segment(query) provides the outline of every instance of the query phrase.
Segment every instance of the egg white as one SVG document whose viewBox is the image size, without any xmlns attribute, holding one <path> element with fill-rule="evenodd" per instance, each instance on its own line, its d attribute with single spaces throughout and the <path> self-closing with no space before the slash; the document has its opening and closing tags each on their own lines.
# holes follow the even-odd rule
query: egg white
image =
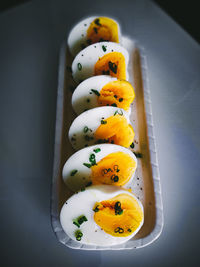
<svg viewBox="0 0 200 267">
<path fill-rule="evenodd" d="M 73 93 L 72 98 L 72 106 L 75 112 L 78 114 L 82 113 L 84 111 L 98 106 L 98 96 L 94 93 L 92 93 L 91 89 L 97 90 L 99 93 L 103 87 L 108 83 L 117 80 L 117 78 L 106 75 L 99 75 L 97 76 L 91 77 L 85 80 L 78 85 Z"/>
<path fill-rule="evenodd" d="M 134 154 L 133 152 L 132 152 L 128 149 L 118 145 L 112 144 L 101 144 L 97 145 L 84 148 L 78 151 L 71 156 L 66 162 L 63 168 L 62 174 L 64 182 L 68 186 L 70 190 L 76 192 L 84 188 L 91 180 L 91 169 L 83 165 L 83 163 L 90 163 L 89 158 L 91 154 L 95 154 L 96 161 L 97 163 L 102 159 L 108 155 L 112 153 L 119 152 L 123 152 L 127 154 L 132 157 L 136 164 L 136 169 L 137 167 L 137 159 Z M 132 181 L 135 174 L 135 171 L 132 176 L 125 186 L 124 184 L 125 188 L 129 186 Z M 77 170 L 77 174 L 76 172 L 72 177 L 71 173 L 73 170 Z M 99 148 L 100 150 L 97 154 L 93 151 L 96 149 Z"/>
<path fill-rule="evenodd" d="M 83 234 L 81 241 L 77 241 L 82 244 L 91 245 L 104 246 L 108 246 L 120 244 L 125 242 L 132 238 L 139 231 L 143 224 L 143 220 L 139 227 L 130 235 L 126 237 L 115 237 L 104 232 L 95 222 L 93 217 L 94 213 L 93 209 L 96 202 L 100 202 L 114 197 L 120 194 L 127 194 L 131 196 L 136 199 L 140 206 L 143 211 L 143 207 L 140 201 L 131 193 L 123 189 L 116 186 L 104 185 L 89 186 L 85 191 L 75 194 L 66 201 L 61 210 L 60 217 L 61 226 L 67 235 L 72 239 L 76 241 L 75 235 L 75 231 L 79 229 L 76 225 L 73 224 L 73 220 L 82 215 L 85 215 L 88 221 L 81 224 L 80 229 Z"/>
<path fill-rule="evenodd" d="M 119 113 L 123 112 L 123 116 L 127 119 L 128 124 L 131 124 L 129 117 L 129 115 L 126 111 L 121 108 L 114 107 L 108 106 L 102 106 L 104 107 L 99 107 L 91 109 L 82 113 L 77 117 L 74 120 L 71 125 L 69 130 L 68 137 L 72 145 L 75 150 L 79 150 L 87 145 L 94 145 L 97 140 L 96 139 L 90 140 L 89 141 L 85 139 L 85 134 L 94 138 L 94 134 L 96 130 L 101 124 L 101 120 L 104 120 L 111 116 L 112 116 L 118 111 Z M 90 130 L 86 133 L 84 133 L 84 127 L 86 127 L 87 126 Z"/>
<path fill-rule="evenodd" d="M 70 52 L 74 57 L 78 52 L 82 50 L 82 45 L 88 46 L 87 39 L 87 31 L 90 25 L 96 18 L 100 17 L 102 16 L 91 16 L 93 17 L 89 17 L 81 21 L 73 27 L 69 34 L 68 39 L 67 41 Z M 113 20 L 117 23 L 118 27 L 119 38 L 120 40 L 120 27 L 116 20 L 112 19 Z"/>
<path fill-rule="evenodd" d="M 100 58 L 106 54 L 113 52 L 119 52 L 123 54 L 125 58 L 126 70 L 126 80 L 128 80 L 128 69 L 129 55 L 127 50 L 119 44 L 118 43 L 110 42 L 99 42 L 101 43 L 96 43 L 89 46 L 79 52 L 72 63 L 72 73 L 74 80 L 78 83 L 92 76 L 94 76 L 94 67 L 96 63 L 99 59 Z M 106 47 L 106 51 L 102 50 L 104 45 Z M 78 67 L 81 66 L 80 68 Z"/>
</svg>

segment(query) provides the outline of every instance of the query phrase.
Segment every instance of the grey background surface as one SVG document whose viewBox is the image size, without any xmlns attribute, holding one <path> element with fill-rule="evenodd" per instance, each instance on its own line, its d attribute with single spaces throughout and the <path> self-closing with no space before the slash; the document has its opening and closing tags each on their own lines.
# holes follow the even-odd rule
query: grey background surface
<svg viewBox="0 0 200 267">
<path fill-rule="evenodd" d="M 0 203 L 1 217 L 0 221 L 1 251 L 0 261 L 2 266 L 129 266 L 199 266 L 199 244 L 200 160 L 200 103 L 200 46 L 156 6 L 149 1 L 112 1 L 62 1 L 32 1 L 15 8 L 6 11 L 0 14 L 0 171 Z M 100 14 L 114 16 L 121 24 L 123 33 L 138 40 L 145 47 L 149 67 L 148 72 L 160 169 L 164 209 L 164 229 L 159 239 L 149 246 L 138 250 L 97 252 L 78 251 L 66 248 L 56 240 L 50 224 L 50 197 L 52 170 L 55 120 L 58 59 L 60 45 L 73 25 L 81 18 L 94 14 Z"/>
</svg>

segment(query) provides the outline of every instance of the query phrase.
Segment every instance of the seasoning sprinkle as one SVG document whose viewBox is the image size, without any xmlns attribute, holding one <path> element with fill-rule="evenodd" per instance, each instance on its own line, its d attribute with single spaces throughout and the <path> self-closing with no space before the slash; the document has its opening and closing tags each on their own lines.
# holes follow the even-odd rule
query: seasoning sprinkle
<svg viewBox="0 0 200 267">
<path fill-rule="evenodd" d="M 78 66 L 78 70 L 81 71 L 82 70 L 82 66 L 81 63 L 78 63 L 77 66 Z"/>
<path fill-rule="evenodd" d="M 70 176 L 74 176 L 78 171 L 79 170 L 73 170 L 72 172 L 71 170 Z"/>
<path fill-rule="evenodd" d="M 123 98 L 119 98 L 119 102 L 122 102 L 123 100 Z"/>
</svg>

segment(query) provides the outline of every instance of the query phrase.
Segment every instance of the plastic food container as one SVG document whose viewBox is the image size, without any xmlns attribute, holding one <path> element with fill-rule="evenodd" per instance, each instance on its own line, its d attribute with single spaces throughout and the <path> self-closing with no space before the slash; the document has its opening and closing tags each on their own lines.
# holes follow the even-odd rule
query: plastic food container
<svg viewBox="0 0 200 267">
<path fill-rule="evenodd" d="M 69 68 L 71 66 L 72 60 L 67 47 L 66 42 L 61 46 L 60 55 L 58 84 L 57 97 L 57 107 L 54 154 L 54 164 L 52 182 L 51 207 L 51 220 L 53 229 L 59 241 L 68 247 L 76 249 L 93 250 L 117 250 L 139 248 L 148 245 L 158 238 L 163 228 L 163 209 L 161 192 L 160 179 L 154 133 L 153 128 L 153 124 L 150 95 L 148 84 L 147 74 L 148 70 L 143 49 L 135 42 L 129 38 L 123 37 L 122 44 L 129 52 L 130 60 L 128 68 L 129 74 L 129 80 L 134 87 L 136 96 L 131 106 L 130 119 L 134 127 L 135 135 L 135 145 L 133 151 L 138 155 L 138 167 L 133 181 L 131 187 L 133 192 L 141 201 L 144 207 L 144 224 L 138 233 L 131 239 L 125 243 L 118 245 L 104 247 L 88 245 L 83 245 L 69 238 L 63 230 L 61 226 L 59 217 L 61 208 L 64 203 L 72 194 L 62 180 L 62 169 L 65 162 L 74 152 L 68 140 L 68 130 L 73 120 L 76 116 L 72 110 L 71 101 L 72 94 L 71 89 L 74 85 Z"/>
</svg>

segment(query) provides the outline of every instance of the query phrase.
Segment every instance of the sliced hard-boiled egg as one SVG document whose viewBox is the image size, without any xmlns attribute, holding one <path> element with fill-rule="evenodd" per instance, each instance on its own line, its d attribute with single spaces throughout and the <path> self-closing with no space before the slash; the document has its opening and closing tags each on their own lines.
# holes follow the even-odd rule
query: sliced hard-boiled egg
<svg viewBox="0 0 200 267">
<path fill-rule="evenodd" d="M 114 104 L 118 107 L 125 109 L 123 110 L 128 110 L 135 97 L 134 90 L 132 86 L 128 81 L 122 80 L 118 80 L 117 78 L 106 75 L 100 75 L 98 76 L 90 77 L 78 85 L 74 92 L 72 96 L 72 104 L 73 108 L 77 114 L 79 114 L 86 110 L 96 107 L 101 106 L 110 106 Z"/>
<path fill-rule="evenodd" d="M 131 193 L 126 190 L 119 187 L 107 185 L 98 185 L 87 187 L 85 191 L 78 192 L 68 199 L 61 209 L 60 218 L 61 225 L 66 234 L 72 239 L 83 244 L 89 245 L 108 246 L 120 244 L 125 242 L 132 238 L 139 231 L 143 224 L 144 218 L 143 207 L 140 201 Z"/>
<path fill-rule="evenodd" d="M 74 60 L 72 64 L 72 73 L 73 77 L 76 82 L 80 82 L 92 76 L 97 75 L 109 75 L 121 79 L 128 80 L 128 73 L 127 69 L 128 65 L 129 57 L 127 50 L 119 44 L 111 42 L 99 42 L 101 43 L 96 43 L 89 46 L 78 53 Z"/>
<path fill-rule="evenodd" d="M 80 22 L 75 26 L 74 26 L 69 35 L 68 40 L 68 46 L 71 53 L 74 57 L 77 53 L 89 45 L 95 43 L 105 41 L 109 41 L 118 43 L 120 40 L 120 29 L 119 25 L 114 19 L 107 17 L 100 17 L 95 16 L 84 19 Z"/>
<path fill-rule="evenodd" d="M 65 183 L 71 190 L 75 192 L 80 190 L 91 183 L 94 185 L 97 184 L 104 184 L 120 186 L 128 186 L 131 182 L 134 176 L 137 165 L 137 159 L 134 154 L 128 149 L 121 146 L 110 144 L 101 144 L 84 148 L 73 154 L 66 162 L 63 168 L 63 179 Z"/>
<path fill-rule="evenodd" d="M 84 147 L 95 144 L 106 143 L 110 143 L 120 145 L 124 147 L 128 147 L 132 144 L 134 137 L 134 131 L 130 122 L 128 113 L 122 109 L 116 107 L 112 107 L 98 107 L 84 112 L 74 119 L 70 127 L 68 136 L 71 143 L 74 149 L 78 150 Z"/>
</svg>

